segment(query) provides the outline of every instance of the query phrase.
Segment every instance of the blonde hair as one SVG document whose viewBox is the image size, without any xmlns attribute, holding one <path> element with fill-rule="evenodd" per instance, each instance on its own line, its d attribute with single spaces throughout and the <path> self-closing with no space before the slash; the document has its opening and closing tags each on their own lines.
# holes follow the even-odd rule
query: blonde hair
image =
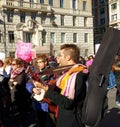
<svg viewBox="0 0 120 127">
<path fill-rule="evenodd" d="M 8 65 L 12 64 L 11 63 L 12 58 L 8 57 L 6 57 L 4 61 L 4 64 Z"/>
</svg>

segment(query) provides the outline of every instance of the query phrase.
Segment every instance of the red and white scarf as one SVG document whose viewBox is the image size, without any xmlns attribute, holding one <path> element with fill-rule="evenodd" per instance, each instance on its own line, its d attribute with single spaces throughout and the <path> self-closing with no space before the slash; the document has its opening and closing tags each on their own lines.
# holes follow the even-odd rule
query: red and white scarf
<svg viewBox="0 0 120 127">
<path fill-rule="evenodd" d="M 24 69 L 23 67 L 19 68 L 18 68 L 14 70 L 12 70 L 11 75 L 10 79 L 11 78 L 14 78 L 21 73 Z"/>
</svg>

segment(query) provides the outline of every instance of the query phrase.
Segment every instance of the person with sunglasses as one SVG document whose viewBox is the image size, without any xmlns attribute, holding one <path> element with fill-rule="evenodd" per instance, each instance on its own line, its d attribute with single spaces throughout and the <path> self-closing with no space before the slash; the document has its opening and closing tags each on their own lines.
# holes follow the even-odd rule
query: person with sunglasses
<svg viewBox="0 0 120 127">
<path fill-rule="evenodd" d="M 8 82 L 10 90 L 11 100 L 11 108 L 13 113 L 15 113 L 19 112 L 20 114 L 21 123 L 23 127 L 27 126 L 26 125 L 26 122 L 27 114 L 29 107 L 29 100 L 28 91 L 26 89 L 26 77 L 25 68 L 23 66 L 23 60 L 19 59 L 20 58 L 17 58 L 13 59 L 11 63 L 12 69 L 10 76 L 9 82 Z"/>
</svg>

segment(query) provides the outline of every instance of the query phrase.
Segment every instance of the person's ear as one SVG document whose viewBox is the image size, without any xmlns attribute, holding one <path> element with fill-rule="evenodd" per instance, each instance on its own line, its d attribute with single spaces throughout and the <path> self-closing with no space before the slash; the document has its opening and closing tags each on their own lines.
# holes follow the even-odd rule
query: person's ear
<svg viewBox="0 0 120 127">
<path fill-rule="evenodd" d="M 66 59 L 68 62 L 71 58 L 71 56 L 69 55 L 68 56 L 67 54 Z"/>
<path fill-rule="evenodd" d="M 47 61 L 46 60 L 45 65 L 47 65 Z"/>
</svg>

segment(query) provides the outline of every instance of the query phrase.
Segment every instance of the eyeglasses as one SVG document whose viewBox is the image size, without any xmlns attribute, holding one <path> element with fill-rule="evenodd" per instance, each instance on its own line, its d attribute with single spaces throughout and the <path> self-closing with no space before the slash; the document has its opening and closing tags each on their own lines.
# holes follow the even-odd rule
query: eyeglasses
<svg viewBox="0 0 120 127">
<path fill-rule="evenodd" d="M 37 61 L 37 65 L 39 63 L 45 62 L 46 61 Z"/>
<path fill-rule="evenodd" d="M 10 65 L 14 66 L 17 64 L 13 63 Z"/>
</svg>

